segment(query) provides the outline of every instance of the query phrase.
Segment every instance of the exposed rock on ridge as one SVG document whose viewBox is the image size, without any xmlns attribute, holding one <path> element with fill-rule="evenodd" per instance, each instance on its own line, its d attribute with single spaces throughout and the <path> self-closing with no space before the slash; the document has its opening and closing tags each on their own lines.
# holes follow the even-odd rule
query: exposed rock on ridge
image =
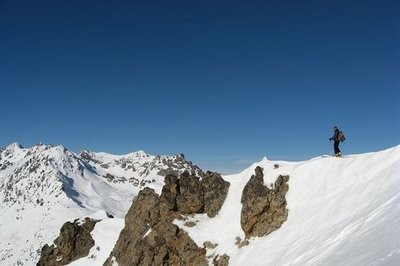
<svg viewBox="0 0 400 266">
<path fill-rule="evenodd" d="M 264 236 L 278 229 L 286 220 L 288 215 L 287 204 L 285 196 L 289 188 L 288 184 L 289 176 L 279 176 L 276 181 L 273 190 L 264 185 L 263 170 L 260 166 L 255 168 L 255 173 L 243 189 L 241 201 L 242 202 L 241 221 L 241 226 L 246 235 L 246 238 L 257 236 L 259 237 Z"/>
<path fill-rule="evenodd" d="M 223 180 L 219 174 L 208 172 L 203 180 L 186 172 L 179 178 L 173 175 L 166 175 L 165 184 L 159 197 L 151 188 L 144 188 L 135 199 L 125 219 L 125 227 L 121 232 L 116 244 L 108 259 L 104 265 L 113 265 L 112 261 L 115 260 L 121 265 L 208 265 L 205 248 L 198 247 L 188 234 L 171 222 L 185 214 L 204 213 L 211 217 L 215 216 L 220 209 L 227 195 L 229 183 Z"/>
<path fill-rule="evenodd" d="M 40 259 L 36 266 L 52 266 L 65 265 L 73 261 L 88 255 L 90 250 L 94 245 L 94 241 L 90 234 L 98 221 L 87 218 L 86 217 L 82 225 L 79 223 L 78 219 L 73 222 L 66 222 L 62 227 L 60 231 L 60 236 L 55 240 L 53 245 L 50 246 L 46 244 L 42 249 Z"/>
</svg>

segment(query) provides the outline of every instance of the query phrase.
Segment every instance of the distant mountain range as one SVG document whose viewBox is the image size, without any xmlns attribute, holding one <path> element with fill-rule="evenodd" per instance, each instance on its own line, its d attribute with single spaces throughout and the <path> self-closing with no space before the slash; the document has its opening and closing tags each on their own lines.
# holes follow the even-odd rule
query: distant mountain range
<svg viewBox="0 0 400 266">
<path fill-rule="evenodd" d="M 39 144 L 25 149 L 19 143 L 14 143 L 0 150 L 0 240 L 0 265 L 24 264 L 31 265 L 38 260 L 40 248 L 46 243 L 52 242 L 57 235 L 61 225 L 70 220 L 97 212 L 102 212 L 108 216 L 123 218 L 130 206 L 134 196 L 145 186 L 153 188 L 160 192 L 163 184 L 164 176 L 169 173 L 178 174 L 187 171 L 204 177 L 202 170 L 185 159 L 184 155 L 162 156 L 153 156 L 141 151 L 120 155 L 83 151 L 77 154 L 61 146 Z"/>
</svg>

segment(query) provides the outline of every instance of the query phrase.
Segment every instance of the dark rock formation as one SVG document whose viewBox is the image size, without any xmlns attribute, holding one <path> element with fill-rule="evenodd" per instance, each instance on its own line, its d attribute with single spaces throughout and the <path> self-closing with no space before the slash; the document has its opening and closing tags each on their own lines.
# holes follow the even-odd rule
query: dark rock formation
<svg viewBox="0 0 400 266">
<path fill-rule="evenodd" d="M 46 244 L 42 249 L 41 256 L 37 265 L 42 266 L 50 265 L 52 266 L 65 265 L 73 261 L 88 255 L 90 250 L 94 245 L 94 241 L 90 234 L 98 221 L 89 218 L 85 218 L 84 223 L 80 224 L 77 219 L 73 223 L 67 222 L 63 225 L 60 231 L 60 236 L 55 240 L 53 245 L 50 246 Z"/>
<path fill-rule="evenodd" d="M 205 257 L 206 249 L 199 248 L 190 238 L 185 232 L 172 223 L 174 215 L 160 215 L 160 209 L 166 207 L 174 209 L 174 204 L 164 200 L 165 205 L 160 205 L 160 198 L 151 188 L 146 188 L 142 190 L 134 201 L 125 219 L 125 227 L 121 232 L 118 240 L 109 258 L 104 265 L 112 265 L 112 258 L 115 257 L 119 265 L 208 265 Z M 173 197 L 170 198 L 174 201 Z"/>
<path fill-rule="evenodd" d="M 230 257 L 227 255 L 225 254 L 221 256 L 216 256 L 213 261 L 213 265 L 218 266 L 227 266 L 229 265 L 229 261 Z"/>
<path fill-rule="evenodd" d="M 125 218 L 125 226 L 121 232 L 112 254 L 117 258 L 120 265 L 137 265 L 140 260 L 140 256 L 139 243 L 147 232 L 160 221 L 159 202 L 159 197 L 151 188 L 144 188 L 135 199 Z"/>
<path fill-rule="evenodd" d="M 179 187 L 179 193 L 177 196 L 176 201 L 178 210 L 183 214 L 200 213 L 204 213 L 204 197 L 203 188 L 200 181 L 198 177 L 191 175 L 187 172 L 186 172 L 181 175 L 178 183 Z"/>
<path fill-rule="evenodd" d="M 247 238 L 255 236 L 262 237 L 278 229 L 287 218 L 288 215 L 288 211 L 286 207 L 286 200 L 285 196 L 289 188 L 287 183 L 289 179 L 289 176 L 279 176 L 275 183 L 274 189 L 270 189 L 266 186 L 264 186 L 263 173 L 263 169 L 260 167 L 256 167 L 255 173 L 243 189 L 241 201 L 242 202 L 241 221 L 241 226 L 245 233 Z"/>
<path fill-rule="evenodd" d="M 122 231 L 113 250 L 104 265 L 111 265 L 114 258 L 121 266 L 130 265 L 208 265 L 206 258 L 206 249 L 198 247 L 188 234 L 172 223 L 173 220 L 187 214 L 200 213 L 206 212 L 211 217 L 216 215 L 224 202 L 228 191 L 229 183 L 223 180 L 219 174 L 208 172 L 203 180 L 186 172 L 179 178 L 173 175 L 167 175 L 160 197 L 150 188 L 143 189 L 135 199 L 125 219 L 125 227 Z M 211 185 L 211 181 L 216 183 Z M 214 189 L 219 191 L 210 191 Z"/>
<path fill-rule="evenodd" d="M 221 256 L 216 256 L 213 261 L 213 265 L 216 266 L 228 266 L 229 264 L 229 256 L 225 254 Z"/>
<path fill-rule="evenodd" d="M 190 173 L 184 172 L 179 179 L 173 175 L 167 175 L 165 178 L 165 184 L 162 190 L 160 201 L 161 207 L 162 205 L 161 211 L 173 212 L 177 212 L 180 214 L 205 213 L 210 217 L 214 217 L 218 213 L 224 202 L 228 192 L 229 186 L 229 182 L 225 181 L 218 173 L 212 172 L 207 172 L 204 178 L 200 180 L 198 177 L 188 174 Z"/>
<path fill-rule="evenodd" d="M 171 175 L 167 175 L 164 180 L 165 185 L 163 186 L 161 195 L 160 200 L 160 207 L 161 215 L 164 216 L 170 214 L 170 212 L 174 212 L 178 211 L 176 199 L 177 199 L 178 194 L 180 194 L 179 180 L 177 176 Z"/>
<path fill-rule="evenodd" d="M 212 172 L 207 172 L 205 177 L 202 180 L 202 184 L 204 196 L 204 212 L 210 217 L 215 217 L 218 213 L 222 206 L 226 198 L 228 192 L 229 186 L 229 182 L 225 181 L 218 173 Z"/>
</svg>

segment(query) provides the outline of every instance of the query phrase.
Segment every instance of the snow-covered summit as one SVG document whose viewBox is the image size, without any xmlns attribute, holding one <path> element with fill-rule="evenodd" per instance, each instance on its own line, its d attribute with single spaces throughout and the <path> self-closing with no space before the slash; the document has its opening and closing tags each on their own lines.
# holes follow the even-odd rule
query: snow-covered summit
<svg viewBox="0 0 400 266">
<path fill-rule="evenodd" d="M 191 162 L 186 160 L 183 155 L 164 156 L 158 155 L 156 156 L 148 154 L 142 150 L 124 155 L 117 155 L 101 152 L 82 151 L 79 155 L 81 159 L 95 168 L 100 172 L 104 173 L 105 177 L 110 181 L 116 183 L 122 183 L 129 182 L 142 187 L 147 184 L 159 181 L 154 176 L 164 176 L 170 173 L 175 174 L 179 174 L 184 171 L 188 171 L 198 176 L 204 176 L 203 171 Z"/>
<path fill-rule="evenodd" d="M 37 144 L 29 148 L 23 148 L 19 143 L 14 143 L 0 150 L 0 195 L 5 202 L 12 203 L 27 201 L 33 201 L 28 199 L 38 192 L 47 196 L 53 194 L 61 188 L 67 196 L 74 200 L 87 203 L 86 208 L 93 207 L 84 196 L 88 191 L 75 184 L 87 186 L 88 182 L 93 187 L 105 185 L 111 186 L 118 190 L 121 184 L 131 184 L 129 191 L 136 191 L 146 185 L 152 186 L 156 191 L 162 188 L 163 176 L 167 173 L 180 173 L 184 171 L 192 172 L 202 177 L 203 173 L 197 166 L 186 160 L 181 155 L 167 156 L 155 156 L 139 151 L 123 155 L 117 155 L 87 151 L 83 151 L 77 154 L 60 145 L 56 146 L 41 144 Z M 92 199 L 93 195 L 88 196 Z"/>
<path fill-rule="evenodd" d="M 23 146 L 17 142 L 15 142 L 8 145 L 8 146 L 3 149 L 10 150 L 23 149 Z"/>
<path fill-rule="evenodd" d="M 16 142 L 11 144 L 6 147 L 2 148 L 0 148 L 0 160 L 2 160 L 2 158 L 7 158 L 12 161 L 13 160 L 15 160 L 21 156 L 23 156 L 24 149 L 23 148 L 19 143 Z"/>
</svg>

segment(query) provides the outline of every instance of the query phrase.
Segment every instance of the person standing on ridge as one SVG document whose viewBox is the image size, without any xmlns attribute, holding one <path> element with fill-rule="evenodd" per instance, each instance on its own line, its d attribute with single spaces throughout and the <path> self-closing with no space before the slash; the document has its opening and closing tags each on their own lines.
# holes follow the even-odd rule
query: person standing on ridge
<svg viewBox="0 0 400 266">
<path fill-rule="evenodd" d="M 342 156 L 341 152 L 339 148 L 339 145 L 341 141 L 344 141 L 344 136 L 342 132 L 335 126 L 334 128 L 333 126 L 334 135 L 330 138 L 329 139 L 331 142 L 333 139 L 334 143 L 334 152 L 336 157 L 340 157 Z"/>
</svg>

